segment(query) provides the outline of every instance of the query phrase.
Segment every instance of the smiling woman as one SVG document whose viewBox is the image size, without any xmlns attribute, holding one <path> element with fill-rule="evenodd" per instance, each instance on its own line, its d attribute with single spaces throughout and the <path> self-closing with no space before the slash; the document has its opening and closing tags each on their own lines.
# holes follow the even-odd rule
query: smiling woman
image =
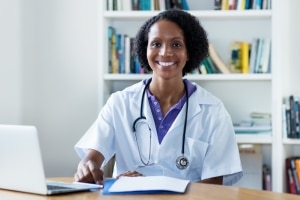
<svg viewBox="0 0 300 200">
<path fill-rule="evenodd" d="M 165 78 L 170 78 L 173 76 L 177 76 L 181 79 L 182 75 L 182 71 L 188 59 L 186 45 L 185 47 L 185 42 L 183 33 L 176 23 L 165 20 L 161 20 L 151 26 L 148 36 L 147 55 L 147 59 L 150 67 L 154 74 L 159 75 Z"/>
<path fill-rule="evenodd" d="M 208 44 L 207 33 L 200 24 L 199 20 L 195 17 L 186 12 L 179 10 L 170 10 L 167 12 L 162 12 L 158 15 L 145 22 L 137 34 L 135 42 L 135 48 L 137 56 L 141 65 L 151 71 L 150 63 L 148 63 L 147 55 L 148 53 L 147 49 L 149 49 L 148 45 L 150 45 L 150 39 L 155 36 L 152 34 L 159 34 L 159 32 L 164 32 L 164 30 L 169 32 L 165 32 L 168 36 L 179 37 L 178 45 L 184 45 L 183 49 L 184 48 L 189 59 L 188 59 L 183 71 L 183 75 L 191 71 L 199 66 L 199 62 L 205 58 L 208 54 Z M 164 27 L 162 26 L 158 27 L 161 21 L 165 25 L 170 24 L 169 27 Z M 177 31 L 176 35 L 171 35 L 175 33 L 175 29 Z M 176 28 L 173 30 L 174 26 Z"/>
<path fill-rule="evenodd" d="M 136 55 L 142 67 L 152 71 L 152 77 L 139 82 L 123 90 L 112 94 L 100 112 L 98 118 L 92 126 L 75 146 L 77 152 L 82 159 L 75 175 L 75 181 L 92 182 L 103 182 L 103 172 L 99 169 L 106 164 L 113 155 L 116 159 L 117 176 L 142 176 L 163 175 L 198 182 L 231 185 L 239 180 L 242 175 L 242 171 L 240 159 L 231 118 L 220 100 L 200 86 L 184 78 L 186 74 L 197 68 L 199 64 L 208 54 L 208 41 L 206 33 L 196 18 L 187 12 L 175 9 L 162 12 L 146 21 L 137 34 L 135 40 L 135 47 Z"/>
</svg>

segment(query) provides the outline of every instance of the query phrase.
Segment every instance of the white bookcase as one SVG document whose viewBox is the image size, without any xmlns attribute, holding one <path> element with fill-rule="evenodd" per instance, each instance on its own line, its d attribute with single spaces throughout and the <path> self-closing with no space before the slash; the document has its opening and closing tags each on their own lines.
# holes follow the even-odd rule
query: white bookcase
<svg viewBox="0 0 300 200">
<path fill-rule="evenodd" d="M 275 23 L 276 30 L 283 29 L 287 31 L 282 31 L 280 36 L 280 46 L 277 50 L 276 55 L 280 57 L 280 63 L 278 63 L 279 72 L 277 74 L 280 80 L 281 85 L 277 85 L 279 91 L 281 96 L 281 102 L 284 97 L 287 97 L 292 94 L 300 94 L 299 77 L 300 72 L 299 61 L 299 52 L 298 48 L 300 44 L 300 27 L 296 25 L 300 18 L 299 8 L 300 6 L 300 1 L 296 0 L 290 0 L 283 3 L 279 9 L 278 8 L 279 14 L 275 16 L 281 21 L 282 26 L 278 27 Z M 286 137 L 280 137 L 280 147 L 283 152 L 277 155 L 281 159 L 282 163 L 286 157 L 295 156 L 300 156 L 300 139 L 286 139 Z M 283 172 L 284 182 L 283 188 L 286 190 L 285 174 Z M 284 169 L 284 164 L 280 163 L 280 164 Z M 279 122 L 282 118 L 278 119 L 278 123 Z M 281 126 L 280 128 L 285 128 Z M 279 123 L 281 125 L 283 124 Z"/>
<path fill-rule="evenodd" d="M 271 53 L 271 74 L 231 74 L 225 75 L 221 74 L 211 75 L 189 75 L 185 77 L 198 83 L 205 88 L 220 98 L 224 103 L 234 122 L 247 118 L 252 111 L 272 113 L 272 133 L 261 135 L 237 135 L 237 140 L 239 144 L 246 143 L 257 144 L 261 145 L 263 157 L 263 163 L 267 164 L 271 167 L 272 173 L 272 191 L 285 192 L 286 190 L 284 163 L 285 156 L 295 155 L 299 152 L 300 140 L 284 140 L 282 136 L 281 111 L 282 96 L 290 94 L 285 92 L 285 88 L 292 84 L 291 80 L 287 84 L 282 85 L 284 78 L 288 81 L 290 76 L 297 78 L 292 72 L 283 75 L 283 66 L 288 67 L 291 65 L 297 66 L 297 62 L 290 59 L 289 51 L 290 47 L 294 45 L 294 41 L 284 41 L 290 37 L 296 39 L 300 31 L 289 32 L 289 30 L 293 30 L 298 22 L 296 17 L 299 4 L 297 0 L 290 1 L 272 0 L 272 10 L 223 11 L 217 11 L 213 10 L 213 1 L 195 0 L 189 0 L 190 12 L 199 18 L 201 23 L 208 33 L 208 38 L 217 50 L 222 59 L 227 62 L 230 57 L 230 43 L 235 40 L 241 40 L 251 42 L 254 37 L 270 37 L 272 42 Z M 139 28 L 145 20 L 158 13 L 157 11 L 106 11 L 106 1 L 99 0 L 99 49 L 98 53 L 99 59 L 99 109 L 103 106 L 110 94 L 115 91 L 120 90 L 138 81 L 150 76 L 151 75 L 127 74 L 108 74 L 108 41 L 107 30 L 109 25 L 115 27 L 117 32 L 134 36 Z M 298 45 L 295 45 L 293 53 L 296 59 L 296 48 L 300 46 L 298 41 Z M 300 93 L 300 86 L 296 92 Z M 294 92 L 290 88 L 289 92 Z M 296 7 L 292 4 L 298 4 Z"/>
</svg>

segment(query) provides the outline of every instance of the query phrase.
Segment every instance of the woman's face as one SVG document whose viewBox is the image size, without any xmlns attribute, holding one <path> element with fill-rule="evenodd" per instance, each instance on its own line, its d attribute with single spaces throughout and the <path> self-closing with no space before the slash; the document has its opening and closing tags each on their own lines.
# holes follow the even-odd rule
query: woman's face
<svg viewBox="0 0 300 200">
<path fill-rule="evenodd" d="M 169 79 L 178 76 L 182 77 L 182 71 L 188 58 L 187 51 L 185 43 L 185 39 L 182 31 L 177 24 L 167 20 L 159 20 L 151 26 L 148 36 L 147 56 L 148 62 L 152 70 L 154 75 L 157 75 L 165 79 Z"/>
</svg>

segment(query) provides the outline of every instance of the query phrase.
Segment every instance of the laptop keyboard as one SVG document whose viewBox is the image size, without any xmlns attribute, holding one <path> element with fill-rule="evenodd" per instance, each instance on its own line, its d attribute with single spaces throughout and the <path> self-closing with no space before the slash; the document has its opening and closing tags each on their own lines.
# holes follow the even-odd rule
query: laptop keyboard
<svg viewBox="0 0 300 200">
<path fill-rule="evenodd" d="M 54 185 L 47 185 L 47 189 L 50 190 L 60 190 L 69 189 L 73 189 L 71 187 L 67 187 Z"/>
</svg>

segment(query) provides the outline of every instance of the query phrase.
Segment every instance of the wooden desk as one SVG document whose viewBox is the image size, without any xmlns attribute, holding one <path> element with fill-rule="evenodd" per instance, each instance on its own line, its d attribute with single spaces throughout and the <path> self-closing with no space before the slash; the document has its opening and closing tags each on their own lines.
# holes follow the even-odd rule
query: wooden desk
<svg viewBox="0 0 300 200">
<path fill-rule="evenodd" d="M 0 189 L 0 199 L 7 200 L 103 200 L 119 200 L 124 199 L 133 200 L 137 199 L 138 200 L 142 199 L 145 200 L 170 200 L 168 199 L 177 200 L 242 200 L 299 200 L 299 196 L 290 194 L 272 192 L 241 188 L 226 186 L 214 185 L 199 183 L 190 184 L 186 193 L 184 194 L 170 194 L 164 195 L 160 194 L 146 195 L 102 195 L 101 190 L 97 190 L 92 192 L 82 192 L 51 196 L 46 196 L 9 191 Z M 74 178 L 55 178 L 52 180 L 57 180 L 61 181 L 72 182 Z"/>
</svg>

